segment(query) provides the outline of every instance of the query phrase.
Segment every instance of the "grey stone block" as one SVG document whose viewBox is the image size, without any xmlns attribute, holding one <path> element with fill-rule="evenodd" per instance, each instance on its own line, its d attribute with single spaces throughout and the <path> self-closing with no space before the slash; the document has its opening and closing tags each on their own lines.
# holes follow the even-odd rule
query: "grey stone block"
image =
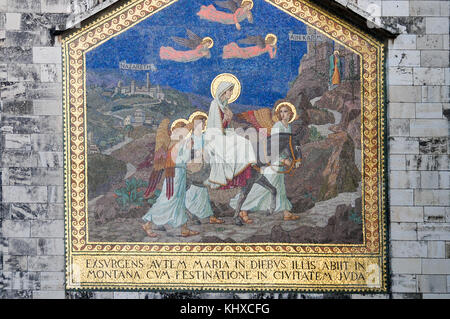
<svg viewBox="0 0 450 319">
<path fill-rule="evenodd" d="M 418 239 L 421 240 L 431 240 L 446 241 L 450 241 L 450 225 L 443 223 L 419 223 L 417 228 L 418 234 Z"/>
<path fill-rule="evenodd" d="M 38 162 L 38 154 L 34 153 L 35 152 L 23 151 L 3 151 L 1 161 L 2 159 L 2 166 L 5 167 L 15 166 L 26 167 L 33 167 L 37 166 Z"/>
<path fill-rule="evenodd" d="M 443 293 L 447 292 L 446 289 L 446 276 L 444 275 L 418 275 L 418 292 L 427 293 Z"/>
<path fill-rule="evenodd" d="M 423 259 L 422 262 L 422 273 L 425 274 L 436 274 L 440 275 L 440 274 L 444 275 L 449 273 L 450 265 L 450 259 Z"/>
<path fill-rule="evenodd" d="M 416 274 L 421 273 L 421 259 L 417 258 L 391 258 L 391 269 L 393 273 L 398 274 Z"/>
<path fill-rule="evenodd" d="M 428 252 L 427 257 L 430 258 L 446 258 L 445 255 L 445 242 L 443 241 L 428 241 Z"/>
<path fill-rule="evenodd" d="M 33 62 L 36 63 L 46 64 L 49 63 L 61 64 L 62 59 L 62 55 L 61 48 L 59 47 L 34 47 L 33 50 Z"/>
<path fill-rule="evenodd" d="M 15 220 L 4 220 L 2 223 L 2 228 L 3 236 L 6 237 L 12 237 L 16 238 L 23 237 L 30 237 L 30 232 L 31 226 L 29 221 Z"/>
<path fill-rule="evenodd" d="M 19 46 L 23 49 L 33 48 L 34 47 L 43 45 L 42 41 L 42 37 L 39 32 L 19 31 L 6 31 L 6 36 L 5 47 L 14 47 Z"/>
<path fill-rule="evenodd" d="M 28 267 L 29 271 L 35 271 L 39 272 L 46 271 L 46 272 L 51 271 L 61 271 L 61 273 L 64 269 L 64 257 L 62 256 L 30 256 L 28 259 Z"/>
<path fill-rule="evenodd" d="M 3 114 L 12 115 L 32 115 L 33 113 L 33 105 L 32 101 L 25 100 L 23 101 L 4 101 L 2 110 Z"/>
<path fill-rule="evenodd" d="M 420 154 L 445 154 L 447 153 L 448 145 L 448 138 L 446 137 L 439 137 L 441 138 L 435 137 L 437 138 L 420 138 L 419 141 L 419 150 Z M 429 124 L 431 125 L 431 121 Z"/>
<path fill-rule="evenodd" d="M 63 153 L 61 152 L 39 152 L 38 156 L 38 162 L 37 166 L 42 167 L 49 167 L 54 168 L 63 167 Z"/>
<path fill-rule="evenodd" d="M 64 273 L 62 272 L 41 272 L 40 275 L 40 289 L 43 290 L 64 290 Z"/>
<path fill-rule="evenodd" d="M 0 289 L 0 299 L 31 299 L 33 298 L 33 294 L 32 290 L 4 290 Z M 1 287 L 1 282 L 0 285 Z"/>
<path fill-rule="evenodd" d="M 37 255 L 37 240 L 34 238 L 10 238 L 9 241 L 9 248 L 8 252 L 10 255 L 27 256 L 32 256 Z"/>
<path fill-rule="evenodd" d="M 62 101 L 60 100 L 35 100 L 33 101 L 34 113 L 36 115 L 55 115 L 62 116 Z"/>
<path fill-rule="evenodd" d="M 32 50 L 31 48 L 23 48 L 19 47 L 15 46 L 17 47 L 0 47 L 0 63 L 19 63 L 28 64 L 33 63 L 33 59 Z"/>
<path fill-rule="evenodd" d="M 62 88 L 61 83 L 27 83 L 27 90 L 26 95 L 27 99 L 53 99 L 62 98 Z"/>
<path fill-rule="evenodd" d="M 434 223 L 438 222 L 442 222 L 442 223 L 446 222 L 446 212 L 445 207 L 425 207 L 424 210 L 424 221 Z"/>
<path fill-rule="evenodd" d="M 49 204 L 48 217 L 49 219 L 56 220 L 64 220 L 64 205 L 62 204 Z"/>
<path fill-rule="evenodd" d="M 39 186 L 3 186 L 3 198 L 4 202 L 15 203 L 47 203 L 47 187 Z"/>
<path fill-rule="evenodd" d="M 8 71 L 8 81 L 14 82 L 21 81 L 33 81 L 35 82 L 40 80 L 40 69 L 38 65 L 28 64 L 10 64 L 9 63 L 7 73 Z"/>
<path fill-rule="evenodd" d="M 31 185 L 31 168 L 15 167 L 10 167 L 12 168 L 5 169 L 3 181 L 4 181 L 4 185 Z"/>
<path fill-rule="evenodd" d="M 418 139 L 414 138 L 402 137 L 391 137 L 389 143 L 390 154 L 419 154 L 419 143 Z"/>
<path fill-rule="evenodd" d="M 450 157 L 449 155 L 406 155 L 406 170 L 419 170 L 421 171 L 426 170 L 444 170 L 449 169 Z"/>
<path fill-rule="evenodd" d="M 22 13 L 21 18 L 20 29 L 24 31 L 49 30 L 53 28 L 57 30 L 61 30 L 65 29 L 65 25 L 67 18 L 67 14 L 58 14 L 40 13 L 34 12 L 32 13 Z"/>
<path fill-rule="evenodd" d="M 417 240 L 417 224 L 415 223 L 391 223 L 391 239 L 394 240 Z"/>
<path fill-rule="evenodd" d="M 63 177 L 63 169 L 61 168 L 32 168 L 31 171 L 32 172 L 31 181 L 32 185 L 60 185 L 62 186 L 64 182 Z"/>
<path fill-rule="evenodd" d="M 63 290 L 58 290 L 54 291 L 33 291 L 32 298 L 35 299 L 64 299 L 65 297 L 65 291 Z"/>
<path fill-rule="evenodd" d="M 402 30 L 404 34 L 411 35 L 422 35 L 426 33 L 426 25 L 424 17 L 410 17 L 406 16 L 394 17 L 390 17 L 382 16 L 380 18 L 382 23 L 388 25 L 393 25 Z M 399 2 L 397 1 L 391 1 L 394 2 Z"/>
<path fill-rule="evenodd" d="M 15 220 L 28 220 L 41 219 L 45 219 L 48 214 L 48 208 L 47 204 L 37 204 L 15 203 L 11 203 L 10 208 L 9 218 Z"/>
<path fill-rule="evenodd" d="M 17 134 L 23 134 L 40 133 L 40 121 L 39 117 L 35 116 L 2 116 L 1 121 L 2 126 L 1 131 L 5 132 Z"/>
<path fill-rule="evenodd" d="M 31 150 L 31 138 L 29 134 L 5 134 L 3 135 L 4 139 L 4 148 L 7 149 Z"/>
<path fill-rule="evenodd" d="M 63 144 L 62 135 L 52 134 L 32 134 L 31 137 L 32 149 L 36 151 L 54 152 L 63 151 Z"/>
<path fill-rule="evenodd" d="M 394 293 L 416 293 L 417 291 L 417 279 L 416 275 L 412 274 L 393 274 L 391 278 L 392 280 L 392 284 L 391 291 Z"/>
<path fill-rule="evenodd" d="M 12 12 L 40 12 L 41 8 L 41 5 L 40 0 L 7 0 L 8 2 L 8 9 Z"/>
<path fill-rule="evenodd" d="M 22 100 L 26 98 L 26 82 L 1 82 L 0 85 L 0 99 L 1 101 L 12 100 Z"/>
<path fill-rule="evenodd" d="M 413 299 L 417 300 L 418 299 L 422 299 L 422 294 L 418 293 L 391 293 L 392 299 Z"/>
<path fill-rule="evenodd" d="M 6 285 L 7 289 L 18 290 L 29 290 L 40 289 L 40 274 L 36 272 L 4 272 L 7 284 Z"/>
<path fill-rule="evenodd" d="M 64 221 L 60 220 L 36 220 L 31 222 L 31 237 L 55 238 L 64 238 Z"/>
<path fill-rule="evenodd" d="M 63 186 L 48 186 L 48 203 L 63 203 L 64 197 L 64 190 Z"/>
<path fill-rule="evenodd" d="M 414 201 L 415 205 L 422 206 L 450 206 L 450 198 L 448 190 L 435 190 L 419 189 L 415 189 L 414 192 Z"/>
<path fill-rule="evenodd" d="M 63 131 L 63 123 L 62 116 L 41 116 L 40 119 L 40 133 L 45 134 L 61 134 Z"/>
<path fill-rule="evenodd" d="M 40 72 L 42 82 L 49 82 L 53 83 L 58 82 L 62 82 L 62 76 L 61 65 L 59 64 L 42 64 L 40 69 L 41 73 Z"/>
<path fill-rule="evenodd" d="M 426 241 L 404 240 L 391 240 L 391 253 L 392 257 L 401 258 L 423 258 L 427 257 L 427 251 L 428 246 Z"/>
<path fill-rule="evenodd" d="M 55 255 L 59 256 L 64 255 L 64 241 L 59 238 L 55 239 L 56 238 L 39 238 L 38 241 L 38 255 L 43 255 L 50 256 Z"/>
<path fill-rule="evenodd" d="M 26 256 L 19 256 L 3 255 L 3 271 L 8 272 L 22 272 L 27 271 L 27 261 L 28 257 Z"/>
</svg>

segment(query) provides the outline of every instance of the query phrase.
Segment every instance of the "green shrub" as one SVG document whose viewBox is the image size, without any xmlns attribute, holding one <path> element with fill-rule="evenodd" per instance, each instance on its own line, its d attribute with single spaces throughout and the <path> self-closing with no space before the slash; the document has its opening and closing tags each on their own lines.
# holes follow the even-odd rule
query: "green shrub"
<svg viewBox="0 0 450 319">
<path fill-rule="evenodd" d="M 315 126 L 311 126 L 313 127 L 310 127 L 310 134 L 309 138 L 310 142 L 314 142 L 322 140 L 326 137 L 322 136 Z"/>
<path fill-rule="evenodd" d="M 143 195 L 145 190 L 148 185 L 148 183 L 142 180 L 137 180 L 136 178 L 132 178 L 125 181 L 127 185 L 119 189 L 115 190 L 116 200 L 122 209 L 125 210 L 131 207 L 141 207 L 144 203 L 144 199 Z"/>
</svg>

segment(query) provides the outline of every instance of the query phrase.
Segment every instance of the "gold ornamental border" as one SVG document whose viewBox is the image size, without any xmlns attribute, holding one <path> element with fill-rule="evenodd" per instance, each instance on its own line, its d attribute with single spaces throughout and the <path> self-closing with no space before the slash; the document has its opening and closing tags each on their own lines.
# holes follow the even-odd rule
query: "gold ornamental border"
<svg viewBox="0 0 450 319">
<path fill-rule="evenodd" d="M 381 256 L 384 271 L 385 269 L 386 243 L 385 232 L 384 145 L 384 103 L 383 88 L 384 44 L 353 27 L 348 23 L 329 13 L 307 0 L 264 0 L 267 2 L 358 54 L 361 59 L 361 99 L 362 183 L 364 243 L 356 245 L 255 243 L 250 244 L 148 243 L 100 243 L 88 241 L 87 187 L 86 146 L 85 130 L 86 128 L 85 53 L 179 0 L 130 0 L 130 1 L 66 37 L 62 41 L 63 57 L 64 125 L 66 236 L 66 248 L 69 258 L 72 253 L 165 253 L 169 252 L 198 253 L 214 253 L 253 254 L 257 253 L 280 254 L 351 255 Z"/>
</svg>

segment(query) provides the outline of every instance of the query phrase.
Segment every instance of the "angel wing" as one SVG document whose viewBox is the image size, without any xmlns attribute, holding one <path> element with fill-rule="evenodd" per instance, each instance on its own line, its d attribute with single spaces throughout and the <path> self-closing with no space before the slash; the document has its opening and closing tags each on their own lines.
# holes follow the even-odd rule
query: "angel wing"
<svg viewBox="0 0 450 319">
<path fill-rule="evenodd" d="M 235 13 L 238 8 L 239 8 L 241 4 L 241 0 L 229 0 L 225 1 L 215 1 L 215 4 L 223 8 L 225 8 L 229 10 L 234 13 Z"/>
<path fill-rule="evenodd" d="M 247 38 L 237 41 L 243 44 L 247 44 L 256 45 L 262 48 L 263 48 L 266 46 L 265 41 L 263 37 L 258 35 L 259 36 L 248 36 Z"/>
<path fill-rule="evenodd" d="M 173 36 L 171 38 L 173 41 L 181 45 L 189 48 L 193 50 L 199 45 L 201 44 L 202 40 L 203 39 L 193 32 L 191 30 L 187 29 L 188 38 L 184 38 Z"/>
<path fill-rule="evenodd" d="M 272 112 L 270 108 L 262 108 L 257 110 L 253 110 L 237 114 L 238 118 L 242 119 L 253 125 L 258 131 L 263 128 L 267 130 L 267 134 L 270 135 L 271 129 L 274 123 Z"/>
<path fill-rule="evenodd" d="M 169 129 L 170 120 L 166 118 L 161 121 L 161 122 L 157 130 L 156 137 L 156 141 L 154 158 L 153 163 L 153 170 L 150 176 L 149 180 L 149 184 L 144 194 L 145 197 L 147 197 L 154 191 L 162 176 L 167 165 L 167 160 L 169 153 L 168 151 L 171 140 L 170 138 Z M 167 177 L 167 171 L 166 174 Z M 168 174 L 171 175 L 171 173 Z"/>
</svg>

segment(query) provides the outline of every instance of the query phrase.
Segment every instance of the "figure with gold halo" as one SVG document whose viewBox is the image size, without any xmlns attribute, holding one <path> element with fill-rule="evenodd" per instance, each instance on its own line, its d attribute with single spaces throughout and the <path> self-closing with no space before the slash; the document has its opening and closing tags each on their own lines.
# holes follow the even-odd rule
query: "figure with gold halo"
<svg viewBox="0 0 450 319">
<path fill-rule="evenodd" d="M 251 123 L 258 129 L 266 129 L 272 138 L 276 137 L 282 139 L 284 136 L 292 134 L 290 123 L 297 119 L 297 114 L 295 106 L 288 102 L 280 102 L 274 109 L 274 117 L 268 108 L 241 113 L 239 117 Z M 285 180 L 284 176 L 286 170 L 291 169 L 293 164 L 297 167 L 300 163 L 299 159 L 294 159 L 295 163 L 285 152 L 280 152 L 277 157 L 271 159 L 271 164 L 263 169 L 263 174 L 267 179 L 277 190 L 275 212 L 283 212 L 283 220 L 288 221 L 298 220 L 299 216 L 295 215 L 290 212 L 292 205 L 286 195 Z M 255 183 L 248 194 L 241 208 L 242 214 L 247 215 L 249 211 L 265 211 L 270 210 L 271 200 L 271 193 L 265 188 Z M 239 194 L 230 200 L 230 206 L 235 209 L 238 206 Z M 249 218 L 248 223 L 253 222 Z"/>
<path fill-rule="evenodd" d="M 211 58 L 210 49 L 213 47 L 214 43 L 213 39 L 210 37 L 206 37 L 202 38 L 197 35 L 193 32 L 187 29 L 188 38 L 183 38 L 172 36 L 172 40 L 178 44 L 191 49 L 187 51 L 180 51 L 175 49 L 171 47 L 162 46 L 160 49 L 160 58 L 163 60 L 169 60 L 179 62 L 191 62 L 196 61 L 202 58 Z"/>
<path fill-rule="evenodd" d="M 247 180 L 251 177 L 251 165 L 256 163 L 256 157 L 251 142 L 247 139 L 237 134 L 230 126 L 232 120 L 233 114 L 228 104 L 235 101 L 239 97 L 241 85 L 238 79 L 232 74 L 225 73 L 216 77 L 213 81 L 211 87 L 211 91 L 214 99 L 211 103 L 208 116 L 208 120 L 205 135 L 205 151 L 209 159 L 211 170 L 209 177 L 204 184 L 214 189 L 220 188 L 224 189 L 234 187 L 239 187 L 245 185 Z"/>
<path fill-rule="evenodd" d="M 341 74 L 342 70 L 341 65 L 341 60 L 339 56 L 339 51 L 335 50 L 333 54 L 332 56 L 331 54 L 329 61 L 330 61 L 329 74 L 329 82 L 330 88 L 333 88 L 340 84 L 341 82 L 342 75 Z"/>
<path fill-rule="evenodd" d="M 181 235 L 184 237 L 199 235 L 199 232 L 191 230 L 187 226 L 188 217 L 186 211 L 186 163 L 190 160 L 191 154 L 189 144 L 191 141 L 189 137 L 192 125 L 186 120 L 180 119 L 174 122 L 169 129 L 169 119 L 164 119 L 160 124 L 157 131 L 154 164 L 153 169 L 145 195 L 148 195 L 154 191 L 162 176 L 165 172 L 165 178 L 161 192 L 155 203 L 143 217 L 145 223 L 142 227 L 149 237 L 157 237 L 158 235 L 152 231 L 152 225 L 162 226 L 167 224 L 175 228 L 181 227 Z"/>
<path fill-rule="evenodd" d="M 241 26 L 240 23 L 246 19 L 251 23 L 253 23 L 253 17 L 251 11 L 253 7 L 253 0 L 228 0 L 226 1 L 216 1 L 215 4 L 232 12 L 232 13 L 225 12 L 217 10 L 215 6 L 211 4 L 207 6 L 202 5 L 199 12 L 196 14 L 201 18 L 213 22 L 217 22 L 223 24 L 232 25 L 234 24 L 236 26 L 237 30 L 241 30 Z"/>
<path fill-rule="evenodd" d="M 225 222 L 222 219 L 215 217 L 210 201 L 208 190 L 204 185 L 197 185 L 193 182 L 191 180 L 186 193 L 186 208 L 191 214 L 200 219 L 209 218 L 209 224 L 221 224 Z M 203 156 L 204 138 L 204 132 L 206 128 L 207 119 L 208 117 L 206 113 L 199 111 L 192 113 L 188 121 L 193 125 L 193 130 L 191 136 L 192 145 L 191 160 L 188 164 L 188 170 L 198 172 L 203 166 L 204 160 Z"/>
<path fill-rule="evenodd" d="M 264 39 L 262 36 L 250 36 L 244 39 L 239 40 L 238 42 L 244 44 L 249 44 L 253 46 L 241 47 L 236 43 L 232 42 L 224 46 L 222 55 L 223 59 L 231 59 L 235 58 L 246 59 L 253 58 L 261 55 L 268 52 L 270 58 L 273 59 L 276 57 L 277 47 L 276 45 L 277 41 L 277 36 L 273 34 L 269 33 Z"/>
</svg>

